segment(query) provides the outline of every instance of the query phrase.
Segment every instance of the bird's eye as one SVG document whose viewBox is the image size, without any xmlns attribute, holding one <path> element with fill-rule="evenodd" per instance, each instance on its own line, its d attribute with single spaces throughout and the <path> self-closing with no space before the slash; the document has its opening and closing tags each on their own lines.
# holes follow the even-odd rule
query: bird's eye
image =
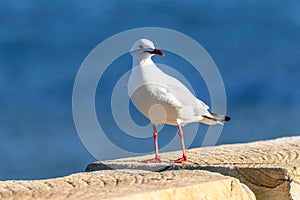
<svg viewBox="0 0 300 200">
<path fill-rule="evenodd" d="M 139 48 L 142 49 L 144 48 L 143 45 L 139 45 Z"/>
</svg>

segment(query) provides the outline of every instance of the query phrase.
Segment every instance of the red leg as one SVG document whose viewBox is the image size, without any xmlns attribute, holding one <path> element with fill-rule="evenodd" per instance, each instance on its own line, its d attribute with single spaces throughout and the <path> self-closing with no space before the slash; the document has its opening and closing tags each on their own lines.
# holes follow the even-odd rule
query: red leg
<svg viewBox="0 0 300 200">
<path fill-rule="evenodd" d="M 147 163 L 160 163 L 161 161 L 160 156 L 158 152 L 158 133 L 156 127 L 157 126 L 153 124 L 152 127 L 153 125 L 153 136 L 154 140 L 155 152 L 155 158 L 147 160 L 144 160 L 140 162 Z"/>
<path fill-rule="evenodd" d="M 175 160 L 172 162 L 177 163 L 186 162 L 187 160 L 187 156 L 185 152 L 185 148 L 184 139 L 183 132 L 180 124 L 178 124 L 178 135 L 179 135 L 182 147 L 183 156 L 182 157 Z"/>
</svg>

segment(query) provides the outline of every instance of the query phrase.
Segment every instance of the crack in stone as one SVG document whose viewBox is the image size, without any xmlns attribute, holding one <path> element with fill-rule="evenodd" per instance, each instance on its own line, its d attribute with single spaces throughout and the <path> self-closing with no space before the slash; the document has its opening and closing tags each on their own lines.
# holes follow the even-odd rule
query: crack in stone
<svg viewBox="0 0 300 200">
<path fill-rule="evenodd" d="M 76 189 L 74 188 L 76 188 L 76 183 L 75 185 L 72 181 L 66 180 L 64 181 L 73 187 L 72 188 Z"/>
</svg>

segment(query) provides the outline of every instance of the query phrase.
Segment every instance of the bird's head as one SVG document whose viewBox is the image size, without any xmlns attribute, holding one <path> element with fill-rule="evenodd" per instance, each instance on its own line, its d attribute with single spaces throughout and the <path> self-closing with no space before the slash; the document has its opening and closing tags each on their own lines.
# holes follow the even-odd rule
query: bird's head
<svg viewBox="0 0 300 200">
<path fill-rule="evenodd" d="M 164 53 L 160 50 L 156 49 L 152 41 L 151 41 L 147 39 L 138 39 L 140 40 L 136 41 L 130 50 L 130 52 L 133 57 L 134 58 L 140 61 L 150 58 L 154 55 L 164 56 Z"/>
</svg>

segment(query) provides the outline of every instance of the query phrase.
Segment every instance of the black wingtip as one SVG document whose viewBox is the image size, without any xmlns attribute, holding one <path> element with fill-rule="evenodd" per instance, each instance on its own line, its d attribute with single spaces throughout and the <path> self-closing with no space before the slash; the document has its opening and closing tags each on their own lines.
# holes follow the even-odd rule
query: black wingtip
<svg viewBox="0 0 300 200">
<path fill-rule="evenodd" d="M 224 119 L 224 121 L 230 121 L 231 117 L 227 116 L 225 116 Z"/>
<path fill-rule="evenodd" d="M 230 121 L 231 117 L 218 114 L 210 112 L 210 113 L 214 118 L 215 120 L 224 121 Z"/>
</svg>

